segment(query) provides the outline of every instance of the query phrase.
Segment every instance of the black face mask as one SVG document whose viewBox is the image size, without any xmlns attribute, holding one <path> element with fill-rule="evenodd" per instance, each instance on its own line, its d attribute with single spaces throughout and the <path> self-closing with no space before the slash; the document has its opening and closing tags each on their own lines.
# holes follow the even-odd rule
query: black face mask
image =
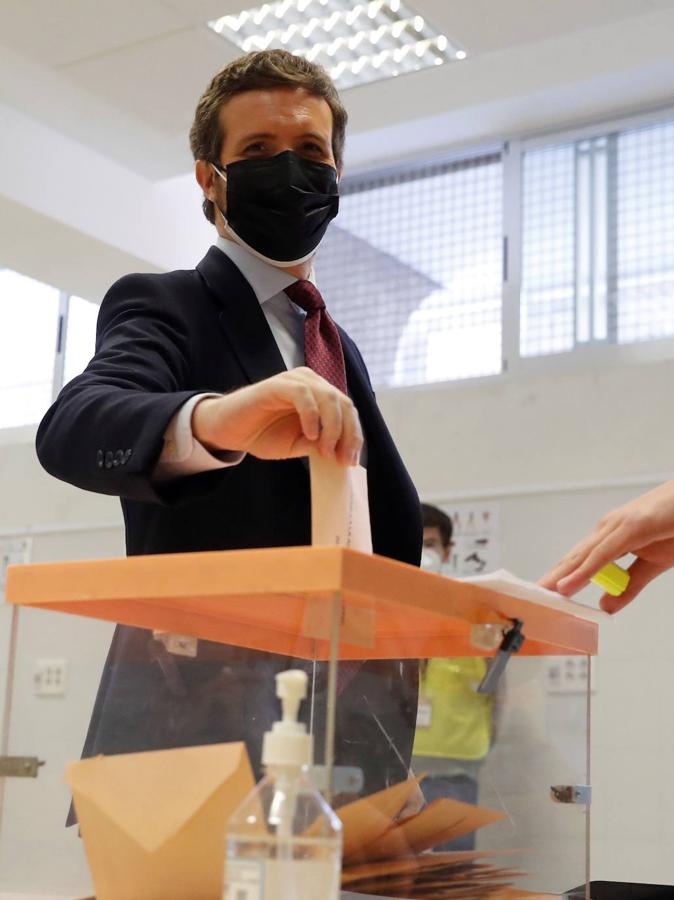
<svg viewBox="0 0 674 900">
<path fill-rule="evenodd" d="M 237 242 L 265 261 L 278 266 L 288 266 L 300 264 L 311 257 L 320 243 L 331 220 L 338 214 L 337 171 L 330 165 L 305 159 L 289 149 L 271 157 L 246 159 L 227 164 L 224 175 L 216 169 L 227 185 L 227 214 L 223 216 L 230 232 Z"/>
</svg>

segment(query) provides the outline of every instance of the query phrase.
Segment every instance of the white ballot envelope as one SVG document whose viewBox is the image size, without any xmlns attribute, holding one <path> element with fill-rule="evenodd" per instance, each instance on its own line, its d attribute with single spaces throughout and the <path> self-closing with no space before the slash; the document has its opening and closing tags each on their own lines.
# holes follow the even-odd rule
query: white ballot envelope
<svg viewBox="0 0 674 900">
<path fill-rule="evenodd" d="M 310 456 L 312 536 L 312 546 L 341 546 L 372 554 L 372 545 L 368 499 L 367 470 L 361 466 L 341 466 L 332 458 L 325 458 L 313 451 Z"/>
<path fill-rule="evenodd" d="M 604 622 L 612 618 L 608 613 L 575 600 L 571 600 L 534 582 L 529 582 L 514 575 L 506 569 L 500 569 L 493 572 L 461 578 L 461 581 L 481 586 L 519 599 L 532 601 L 549 608 L 576 615 L 593 621 Z"/>
</svg>

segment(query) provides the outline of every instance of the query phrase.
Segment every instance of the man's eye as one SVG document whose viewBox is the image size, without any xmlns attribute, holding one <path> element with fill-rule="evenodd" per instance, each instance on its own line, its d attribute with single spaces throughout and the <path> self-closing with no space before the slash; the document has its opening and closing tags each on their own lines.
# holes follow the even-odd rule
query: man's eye
<svg viewBox="0 0 674 900">
<path fill-rule="evenodd" d="M 314 154 L 324 154 L 324 148 L 316 143 L 312 142 L 308 142 L 303 145 L 303 151 Z"/>
<path fill-rule="evenodd" d="M 255 142 L 246 146 L 245 151 L 247 153 L 250 152 L 254 153 L 259 152 L 265 152 L 267 146 L 262 142 Z"/>
</svg>

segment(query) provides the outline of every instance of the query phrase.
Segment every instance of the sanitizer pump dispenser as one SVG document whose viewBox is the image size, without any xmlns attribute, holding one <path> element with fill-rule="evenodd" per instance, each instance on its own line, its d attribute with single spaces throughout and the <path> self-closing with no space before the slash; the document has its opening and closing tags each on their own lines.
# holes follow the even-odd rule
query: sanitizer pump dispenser
<svg viewBox="0 0 674 900">
<path fill-rule="evenodd" d="M 282 705 L 282 717 L 264 737 L 262 759 L 266 774 L 227 823 L 224 900 L 338 900 L 340 893 L 342 835 L 341 822 L 314 786 L 310 773 L 313 756 L 312 736 L 306 733 L 306 727 L 297 721 L 300 703 L 306 697 L 308 677 L 302 670 L 289 670 L 276 675 L 277 693 Z"/>
</svg>

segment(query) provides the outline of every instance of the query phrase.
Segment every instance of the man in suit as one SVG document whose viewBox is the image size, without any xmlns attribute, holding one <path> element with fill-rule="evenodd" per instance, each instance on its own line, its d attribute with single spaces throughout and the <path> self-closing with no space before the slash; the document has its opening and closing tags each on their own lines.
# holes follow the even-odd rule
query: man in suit
<svg viewBox="0 0 674 900">
<path fill-rule="evenodd" d="M 310 489 L 306 454 L 311 447 L 347 466 L 366 459 L 374 552 L 416 565 L 420 560 L 421 526 L 417 496 L 376 404 L 365 366 L 355 344 L 330 318 L 313 280 L 313 255 L 337 207 L 346 114 L 330 78 L 320 67 L 283 51 L 263 51 L 235 60 L 215 76 L 198 104 L 190 136 L 205 214 L 217 229 L 217 241 L 194 270 L 124 277 L 110 288 L 100 307 L 95 355 L 83 374 L 67 384 L 39 427 L 37 445 L 40 462 L 52 474 L 84 489 L 121 496 L 129 555 L 308 544 L 310 540 Z M 144 629 L 118 627 L 106 662 L 84 748 L 84 756 L 244 739 L 258 775 L 262 735 L 279 715 L 273 675 L 299 661 L 200 640 L 177 648 Z M 413 661 L 370 661 L 344 671 L 338 703 L 336 763 L 362 768 L 366 793 L 407 777 L 417 700 L 417 667 Z M 319 665 L 314 683 L 318 710 L 325 700 L 325 670 Z M 313 722 L 319 737 L 324 724 L 320 715 Z"/>
</svg>

